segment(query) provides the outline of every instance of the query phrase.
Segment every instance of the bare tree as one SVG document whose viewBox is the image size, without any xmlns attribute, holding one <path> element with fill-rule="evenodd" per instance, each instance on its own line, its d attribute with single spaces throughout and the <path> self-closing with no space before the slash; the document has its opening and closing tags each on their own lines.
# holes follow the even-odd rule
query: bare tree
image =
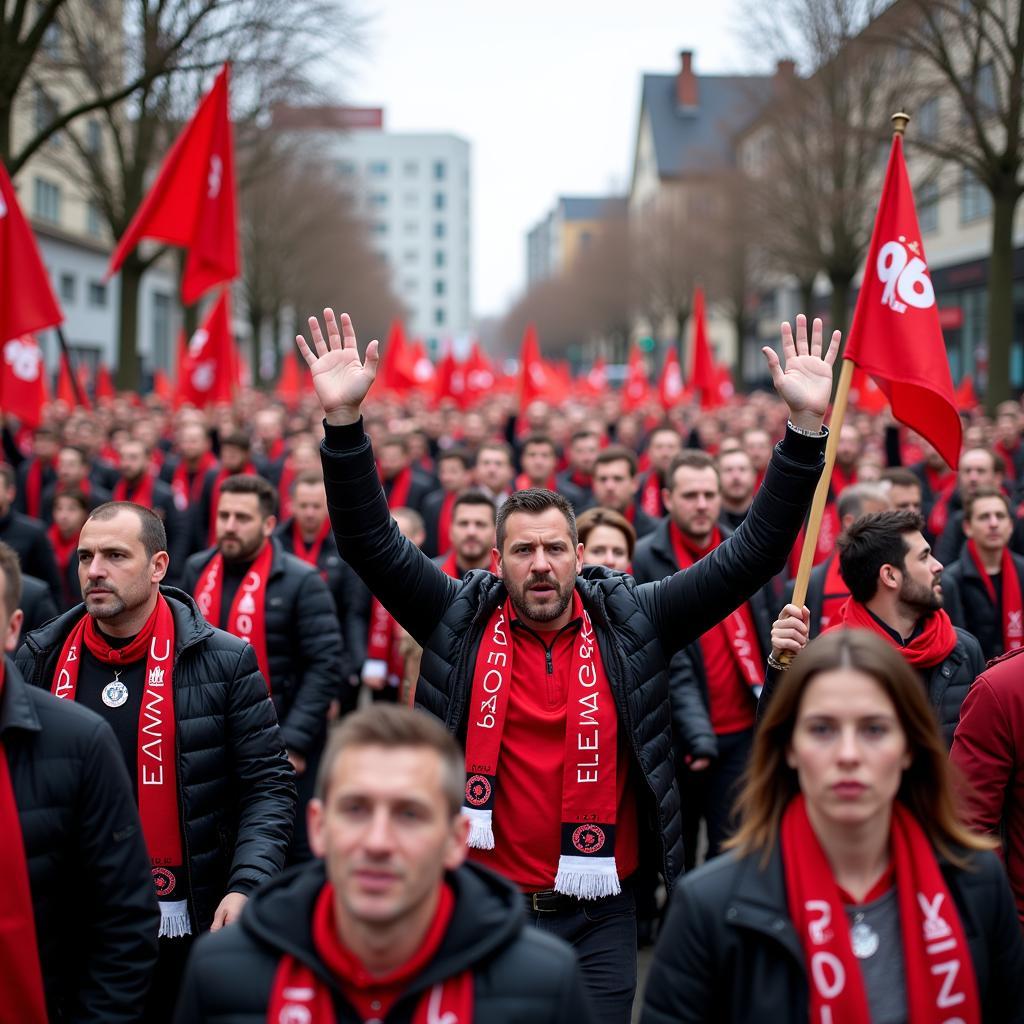
<svg viewBox="0 0 1024 1024">
<path fill-rule="evenodd" d="M 985 402 L 989 412 L 1010 396 L 1010 362 L 1014 328 L 1013 289 L 1014 219 L 1023 188 L 1024 141 L 1021 132 L 1024 80 L 1024 5 L 1015 0 L 901 0 L 884 21 L 884 36 L 902 58 L 915 67 L 912 111 L 922 114 L 907 141 L 963 172 L 965 185 L 981 187 L 991 198 L 991 246 L 989 267 L 987 341 L 989 368 Z"/>
</svg>

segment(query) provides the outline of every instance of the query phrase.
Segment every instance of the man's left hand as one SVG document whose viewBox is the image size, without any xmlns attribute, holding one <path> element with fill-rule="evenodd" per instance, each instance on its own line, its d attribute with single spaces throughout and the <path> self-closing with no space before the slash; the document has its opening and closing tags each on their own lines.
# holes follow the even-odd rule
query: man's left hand
<svg viewBox="0 0 1024 1024">
<path fill-rule="evenodd" d="M 839 352 L 841 331 L 834 331 L 827 351 L 822 355 L 822 320 L 814 319 L 811 336 L 808 343 L 806 317 L 802 314 L 797 317 L 797 327 L 795 340 L 789 323 L 783 323 L 781 329 L 782 349 L 785 362 L 784 368 L 773 349 L 767 346 L 762 349 L 768 364 L 776 391 L 789 407 L 791 423 L 803 429 L 817 432 L 820 428 L 831 397 L 833 378 L 833 367 Z"/>
<path fill-rule="evenodd" d="M 240 915 L 249 896 L 236 892 L 229 892 L 221 901 L 215 913 L 210 931 L 215 932 L 236 920 Z"/>
</svg>

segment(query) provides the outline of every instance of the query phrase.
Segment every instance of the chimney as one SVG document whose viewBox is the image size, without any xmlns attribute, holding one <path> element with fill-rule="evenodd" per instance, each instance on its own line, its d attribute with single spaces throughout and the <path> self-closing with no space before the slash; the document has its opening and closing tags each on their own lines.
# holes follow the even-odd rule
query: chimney
<svg viewBox="0 0 1024 1024">
<path fill-rule="evenodd" d="M 676 102 L 678 108 L 694 110 L 699 106 L 698 83 L 692 67 L 693 57 L 693 50 L 682 50 L 680 54 L 680 70 L 676 79 Z"/>
<path fill-rule="evenodd" d="M 796 68 L 796 64 L 794 60 L 790 59 L 779 59 L 776 64 L 775 77 L 776 82 L 783 82 L 790 81 L 795 78 Z"/>
</svg>

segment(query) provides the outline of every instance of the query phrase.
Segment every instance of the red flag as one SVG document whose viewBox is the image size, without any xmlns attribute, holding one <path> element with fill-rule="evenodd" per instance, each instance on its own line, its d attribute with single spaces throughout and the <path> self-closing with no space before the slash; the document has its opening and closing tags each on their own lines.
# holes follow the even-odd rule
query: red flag
<svg viewBox="0 0 1024 1024">
<path fill-rule="evenodd" d="M 62 349 L 60 358 L 56 398 L 64 402 L 71 408 L 80 407 L 87 409 L 91 409 L 83 376 L 87 372 L 84 366 L 80 367 L 75 379 L 72 378 L 72 372 L 67 355 Z"/>
<path fill-rule="evenodd" d="M 723 364 L 718 364 L 716 367 L 716 393 L 720 404 L 725 404 L 735 396 L 735 389 L 731 371 L 729 367 Z"/>
<path fill-rule="evenodd" d="M 436 371 L 433 363 L 427 354 L 422 340 L 415 340 L 412 345 L 405 346 L 400 372 L 406 383 L 406 387 L 425 392 L 432 392 L 435 384 Z"/>
<path fill-rule="evenodd" d="M 928 271 L 912 193 L 903 156 L 901 134 L 893 138 L 882 194 L 844 357 L 872 376 L 889 400 L 894 417 L 929 440 L 950 466 L 957 466 L 961 444 L 962 426 L 955 402 L 952 381 L 933 288 Z"/>
<path fill-rule="evenodd" d="M 97 400 L 106 400 L 113 399 L 116 395 L 116 393 L 110 371 L 105 363 L 100 363 L 95 378 L 95 396 Z"/>
<path fill-rule="evenodd" d="M 437 367 L 435 383 L 434 400 L 435 405 L 439 405 L 443 402 L 453 400 L 457 402 L 462 402 L 464 388 L 464 375 L 458 371 L 458 363 L 449 346 L 446 346 L 442 357 Z M 456 376 L 458 376 L 458 385 L 456 389 Z"/>
<path fill-rule="evenodd" d="M 46 376 L 42 353 L 33 335 L 27 334 L 4 343 L 2 365 L 0 369 L 0 406 L 5 414 L 15 417 L 23 427 L 34 428 L 40 425 L 42 408 L 47 400 Z"/>
<path fill-rule="evenodd" d="M 603 357 L 598 357 L 583 379 L 584 390 L 596 398 L 604 398 L 608 393 L 608 379 L 606 362 Z"/>
<path fill-rule="evenodd" d="M 849 401 L 852 406 L 861 411 L 871 414 L 878 414 L 888 408 L 888 399 L 874 380 L 863 371 L 858 368 L 854 370 L 849 393 Z"/>
<path fill-rule="evenodd" d="M 659 396 L 662 407 L 667 412 L 680 401 L 683 391 L 683 382 L 680 364 L 676 348 L 674 344 L 668 347 L 658 385 Z"/>
<path fill-rule="evenodd" d="M 400 320 L 396 319 L 391 323 L 386 341 L 382 352 L 378 375 L 378 388 L 401 394 L 408 388 L 409 382 L 405 375 L 404 368 L 406 357 L 406 343 L 403 325 Z"/>
<path fill-rule="evenodd" d="M 716 367 L 707 335 L 705 305 L 703 289 L 699 286 L 695 288 L 692 314 L 693 332 L 691 347 L 690 376 L 688 384 L 689 388 L 700 393 L 702 409 L 714 408 L 721 404 L 719 392 L 720 375 Z"/>
<path fill-rule="evenodd" d="M 177 388 L 179 405 L 186 402 L 202 407 L 217 402 L 230 402 L 237 386 L 239 363 L 232 334 L 229 301 L 229 290 L 225 288 L 211 309 L 204 323 L 180 349 Z"/>
<path fill-rule="evenodd" d="M 978 406 L 979 402 L 974 385 L 973 377 L 969 373 L 962 380 L 955 390 L 955 397 L 959 411 L 969 412 L 973 410 Z"/>
<path fill-rule="evenodd" d="M 465 377 L 464 406 L 467 407 L 492 393 L 496 385 L 496 375 L 490 360 L 481 349 L 478 342 L 474 341 L 465 364 Z"/>
<path fill-rule="evenodd" d="M 302 381 L 294 352 L 289 352 L 283 358 L 276 391 L 277 397 L 289 407 L 294 407 L 298 402 L 301 396 L 302 386 Z"/>
<path fill-rule="evenodd" d="M 108 278 L 118 270 L 127 255 L 144 239 L 153 239 L 189 249 L 182 282 L 182 300 L 192 306 L 210 288 L 238 277 L 239 267 L 233 148 L 228 108 L 228 67 L 227 63 L 166 156 L 154 184 L 119 241 L 109 263 Z"/>
<path fill-rule="evenodd" d="M 164 401 L 170 403 L 173 397 L 173 390 L 167 374 L 163 369 L 155 369 L 153 375 L 153 383 L 152 387 L 153 393 Z"/>
<path fill-rule="evenodd" d="M 530 323 L 525 330 L 521 347 L 519 364 L 519 383 L 520 407 L 523 411 L 531 402 L 539 399 L 546 400 L 554 384 L 552 372 L 541 357 L 535 324 Z"/>
<path fill-rule="evenodd" d="M 27 333 L 61 323 L 64 318 L 53 292 L 48 275 L 40 257 L 33 234 L 23 215 L 10 179 L 4 166 L 0 162 L 0 342 L 18 338 Z"/>
<path fill-rule="evenodd" d="M 650 401 L 651 393 L 647 370 L 643 355 L 638 346 L 634 343 L 630 351 L 627 369 L 627 373 L 622 392 L 622 412 L 632 412 Z"/>
</svg>

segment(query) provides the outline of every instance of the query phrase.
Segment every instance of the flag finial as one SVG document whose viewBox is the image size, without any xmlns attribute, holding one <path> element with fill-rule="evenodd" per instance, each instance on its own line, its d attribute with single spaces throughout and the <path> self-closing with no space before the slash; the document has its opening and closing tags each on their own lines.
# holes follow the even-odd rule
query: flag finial
<svg viewBox="0 0 1024 1024">
<path fill-rule="evenodd" d="M 893 114 L 891 117 L 894 133 L 902 136 L 906 129 L 907 125 L 911 119 L 909 115 L 901 111 Z"/>
</svg>

